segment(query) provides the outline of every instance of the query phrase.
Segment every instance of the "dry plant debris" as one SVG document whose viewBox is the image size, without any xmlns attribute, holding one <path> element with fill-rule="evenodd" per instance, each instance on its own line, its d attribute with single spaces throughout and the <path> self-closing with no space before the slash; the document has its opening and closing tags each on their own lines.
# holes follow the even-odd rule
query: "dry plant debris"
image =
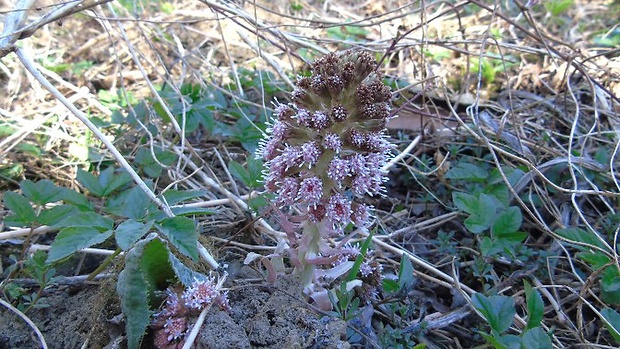
<svg viewBox="0 0 620 349">
<path fill-rule="evenodd" d="M 129 346 L 152 344 L 154 328 L 145 336 L 127 333 L 115 285 L 118 279 L 138 278 L 144 287 L 136 287 L 152 304 L 141 304 L 147 315 L 165 303 L 166 288 L 188 286 L 197 276 L 217 273 L 218 286 L 228 291 L 230 312 L 206 308 L 191 318 L 184 344 L 175 335 L 165 345 L 182 347 L 217 339 L 218 347 L 281 347 L 296 342 L 301 347 L 466 348 L 482 345 L 495 348 L 532 347 L 616 347 L 620 342 L 620 269 L 617 249 L 619 184 L 617 179 L 620 108 L 620 6 L 617 1 L 548 0 L 534 1 L 244 1 L 24 1 L 1 1 L 0 74 L 0 185 L 2 189 L 0 257 L 2 311 L 0 346 L 33 347 L 29 330 L 40 329 L 39 346 L 83 345 L 100 347 L 129 340 Z M 347 230 L 352 245 L 372 249 L 373 259 L 382 264 L 382 282 L 374 288 L 331 288 L 332 312 L 321 312 L 303 299 L 300 285 L 281 278 L 271 285 L 265 257 L 282 253 L 286 227 L 268 203 L 273 199 L 263 188 L 262 163 L 253 156 L 278 103 L 287 103 L 299 76 L 309 76 L 311 63 L 325 54 L 353 49 L 371 53 L 392 89 L 393 116 L 387 126 L 397 149 L 382 169 L 388 172 L 387 195 L 372 202 L 378 221 L 366 231 Z M 93 303 L 81 325 L 53 315 L 65 295 Z M 215 328 L 201 329 L 202 321 L 231 327 L 230 342 L 223 341 Z M 273 304 L 288 300 L 299 316 L 294 319 Z M 75 230 L 90 232 L 88 242 L 81 237 L 69 247 L 66 239 Z M 72 216 L 87 217 L 89 225 L 61 220 Z M 143 316 L 135 316 L 138 328 L 147 329 Z M 277 333 L 277 342 L 256 333 Z M 147 270 L 166 270 L 158 279 Z M 71 343 L 53 339 L 74 336 Z M 144 262 L 154 252 L 161 257 Z"/>
</svg>

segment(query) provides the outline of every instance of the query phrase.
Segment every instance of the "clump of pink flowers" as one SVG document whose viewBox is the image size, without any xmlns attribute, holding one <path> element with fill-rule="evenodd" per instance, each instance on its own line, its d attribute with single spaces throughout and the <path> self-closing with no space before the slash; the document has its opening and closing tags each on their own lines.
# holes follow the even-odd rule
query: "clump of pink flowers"
<svg viewBox="0 0 620 349">
<path fill-rule="evenodd" d="M 155 314 L 153 322 L 151 326 L 155 330 L 154 335 L 154 347 L 170 349 L 182 348 L 185 337 L 191 327 L 191 319 L 199 313 L 205 308 L 212 305 L 216 305 L 225 311 L 230 309 L 226 292 L 221 291 L 221 284 L 213 277 L 209 277 L 202 280 L 196 279 L 193 283 L 182 292 L 169 288 L 166 291 L 166 297 L 164 305 L 161 311 Z"/>
<path fill-rule="evenodd" d="M 317 276 L 325 278 L 334 278 L 346 272 L 351 264 L 333 266 L 333 262 L 345 251 L 328 246 L 326 239 L 340 236 L 350 223 L 364 229 L 372 223 L 371 205 L 366 204 L 368 198 L 382 194 L 386 177 L 382 169 L 390 157 L 392 145 L 385 137 L 385 128 L 391 113 L 390 105 L 391 91 L 382 81 L 383 75 L 377 71 L 377 62 L 368 52 L 348 51 L 342 54 L 329 54 L 313 62 L 311 76 L 298 78 L 297 87 L 292 94 L 292 103 L 277 103 L 275 110 L 275 118 L 259 153 L 266 162 L 265 188 L 276 195 L 276 203 L 281 208 L 293 207 L 302 214 L 302 233 L 287 231 L 291 246 L 290 254 L 292 262 L 301 273 L 305 284 L 310 286 Z"/>
</svg>

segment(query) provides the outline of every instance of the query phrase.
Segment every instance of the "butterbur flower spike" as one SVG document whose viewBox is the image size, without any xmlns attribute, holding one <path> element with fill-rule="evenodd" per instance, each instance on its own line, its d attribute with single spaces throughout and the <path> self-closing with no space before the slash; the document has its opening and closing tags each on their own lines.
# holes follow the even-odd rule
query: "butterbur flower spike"
<svg viewBox="0 0 620 349">
<path fill-rule="evenodd" d="M 371 225 L 371 207 L 363 202 L 366 198 L 381 195 L 386 177 L 381 169 L 389 158 L 392 146 L 385 136 L 385 126 L 390 116 L 391 90 L 382 83 L 382 75 L 377 70 L 376 60 L 367 52 L 348 51 L 341 54 L 329 54 L 312 63 L 312 76 L 298 78 L 297 85 L 291 96 L 292 104 L 276 103 L 274 123 L 268 130 L 259 153 L 265 161 L 266 171 L 265 188 L 276 195 L 276 202 L 281 208 L 295 206 L 307 216 L 293 260 L 301 262 L 301 274 L 307 286 L 313 280 L 312 271 L 317 266 L 315 262 L 328 254 L 326 239 L 341 233 L 350 222 L 361 229 Z"/>
<path fill-rule="evenodd" d="M 341 229 L 351 222 L 359 226 L 368 226 L 368 215 L 362 211 L 369 208 L 361 203 L 363 197 L 380 194 L 383 190 L 384 174 L 380 171 L 390 155 L 391 145 L 384 136 L 385 126 L 390 114 L 389 100 L 391 96 L 390 89 L 381 82 L 383 76 L 376 71 L 376 60 L 366 52 L 349 51 L 342 54 L 329 54 L 319 59 L 312 65 L 312 76 L 298 78 L 297 87 L 292 95 L 293 104 L 277 103 L 275 110 L 276 119 L 268 131 L 268 138 L 264 141 L 261 153 L 266 161 L 268 182 L 267 189 L 275 193 L 277 203 L 283 206 L 295 204 L 304 209 L 314 211 L 318 205 L 323 205 L 327 212 L 320 220 L 327 220 L 337 229 Z M 320 198 L 308 187 L 323 189 Z"/>
</svg>

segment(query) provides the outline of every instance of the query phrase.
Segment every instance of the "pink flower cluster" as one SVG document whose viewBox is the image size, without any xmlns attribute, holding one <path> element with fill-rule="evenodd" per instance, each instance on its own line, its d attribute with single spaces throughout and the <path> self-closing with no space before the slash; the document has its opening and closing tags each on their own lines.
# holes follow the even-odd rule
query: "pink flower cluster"
<svg viewBox="0 0 620 349">
<path fill-rule="evenodd" d="M 262 143 L 261 156 L 266 162 L 267 170 L 265 184 L 267 190 L 276 194 L 277 203 L 280 207 L 295 205 L 306 209 L 309 221 L 316 222 L 329 221 L 338 231 L 351 222 L 358 226 L 366 226 L 370 224 L 369 206 L 363 203 L 363 196 L 374 196 L 382 193 L 385 177 L 382 168 L 389 156 L 392 145 L 384 136 L 385 126 L 390 116 L 390 89 L 383 84 L 381 74 L 376 71 L 376 60 L 366 52 L 349 51 L 343 54 L 329 54 L 317 60 L 312 67 L 312 76 L 298 78 L 296 90 L 292 93 L 292 103 L 278 104 L 275 109 L 276 119 L 268 130 L 269 137 Z"/>
<path fill-rule="evenodd" d="M 154 347 L 158 348 L 181 348 L 185 337 L 190 327 L 188 319 L 206 307 L 212 304 L 218 305 L 221 309 L 230 310 L 227 297 L 227 293 L 219 290 L 217 281 L 212 276 L 203 280 L 196 280 L 182 293 L 180 297 L 178 292 L 170 288 L 166 290 L 166 298 L 164 306 L 161 312 L 155 314 L 152 326 L 155 331 Z"/>
</svg>

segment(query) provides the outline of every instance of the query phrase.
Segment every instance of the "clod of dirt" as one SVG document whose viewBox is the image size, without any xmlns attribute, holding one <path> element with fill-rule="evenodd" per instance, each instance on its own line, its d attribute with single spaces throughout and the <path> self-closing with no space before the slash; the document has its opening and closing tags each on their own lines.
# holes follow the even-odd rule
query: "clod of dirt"
<svg viewBox="0 0 620 349">
<path fill-rule="evenodd" d="M 200 343 L 203 347 L 212 349 L 239 348 L 263 348 L 267 349 L 294 348 L 350 348 L 350 344 L 346 342 L 346 323 L 340 319 L 330 318 L 319 318 L 301 296 L 301 286 L 297 278 L 289 275 L 279 277 L 274 285 L 252 285 L 232 286 L 229 295 L 231 311 L 227 312 L 212 310 L 206 320 L 200 335 Z M 237 278 L 256 276 L 250 269 L 243 268 Z"/>
<path fill-rule="evenodd" d="M 26 314 L 36 325 L 41 332 L 47 344 L 50 349 L 79 348 L 88 340 L 90 348 L 101 348 L 110 341 L 105 328 L 111 326 L 107 321 L 101 319 L 100 313 L 102 309 L 101 302 L 102 293 L 100 287 L 88 287 L 72 295 L 68 291 L 57 290 L 41 299 L 39 304 L 48 306 L 41 309 L 33 309 Z M 30 349 L 40 347 L 40 343 L 31 328 L 20 318 L 4 307 L 0 307 L 0 349 Z M 97 343 L 105 340 L 105 344 Z M 94 329 L 99 329 L 96 334 Z"/>
</svg>

